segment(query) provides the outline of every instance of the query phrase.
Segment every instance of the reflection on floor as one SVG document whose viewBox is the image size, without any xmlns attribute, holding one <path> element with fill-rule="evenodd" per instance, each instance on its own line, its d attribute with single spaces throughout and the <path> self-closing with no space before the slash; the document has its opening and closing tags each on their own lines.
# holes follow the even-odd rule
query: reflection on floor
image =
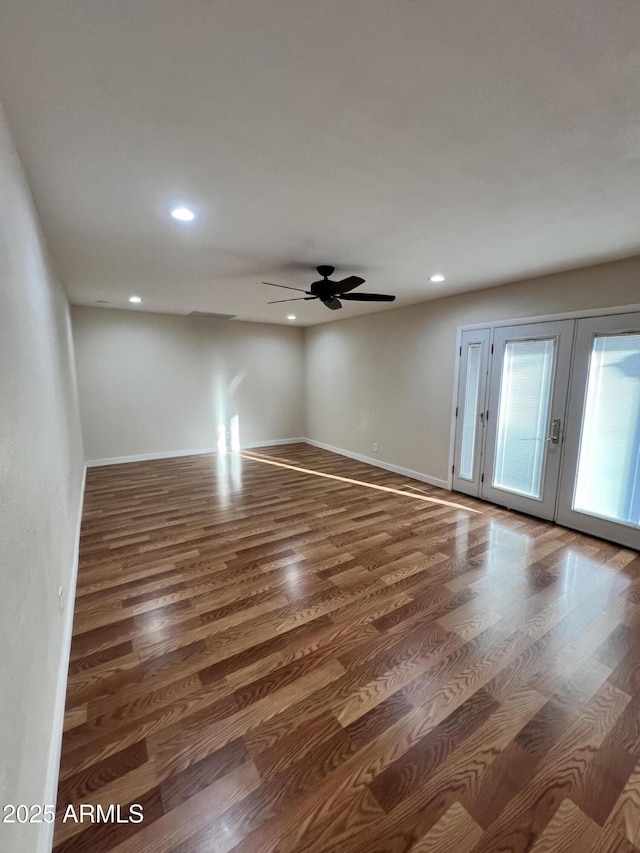
<svg viewBox="0 0 640 853">
<path fill-rule="evenodd" d="M 187 457 L 91 469 L 88 473 L 54 850 L 178 853 L 213 851 L 526 851 L 633 851 L 640 841 L 640 559 L 636 553 L 300 444 L 252 453 Z M 143 808 L 143 822 L 83 824 L 60 820 L 69 804 L 120 805 L 122 821 L 134 802 Z"/>
</svg>

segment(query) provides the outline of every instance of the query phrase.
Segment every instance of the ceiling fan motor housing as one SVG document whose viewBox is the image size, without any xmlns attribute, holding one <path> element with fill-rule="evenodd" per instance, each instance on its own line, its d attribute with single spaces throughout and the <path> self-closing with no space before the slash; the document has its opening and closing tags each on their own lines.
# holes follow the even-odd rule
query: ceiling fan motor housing
<svg viewBox="0 0 640 853">
<path fill-rule="evenodd" d="M 319 297 L 322 301 L 329 300 L 336 294 L 334 284 L 326 279 L 323 279 L 312 283 L 310 287 L 310 293 Z"/>
<path fill-rule="evenodd" d="M 335 272 L 335 267 L 328 265 L 321 265 L 316 268 L 318 272 L 324 278 L 311 284 L 309 292 L 317 296 L 321 301 L 326 302 L 331 301 L 337 293 L 333 283 L 327 279 Z"/>
</svg>

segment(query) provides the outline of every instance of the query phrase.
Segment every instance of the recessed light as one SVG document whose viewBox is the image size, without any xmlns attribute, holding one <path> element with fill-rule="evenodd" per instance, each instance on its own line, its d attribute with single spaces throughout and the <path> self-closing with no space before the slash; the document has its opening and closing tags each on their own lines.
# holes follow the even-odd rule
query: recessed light
<svg viewBox="0 0 640 853">
<path fill-rule="evenodd" d="M 142 302 L 142 299 L 138 296 L 133 296 L 129 297 L 129 302 L 137 304 Z"/>
<path fill-rule="evenodd" d="M 188 207 L 184 206 L 178 206 L 180 207 L 173 208 L 170 212 L 171 216 L 176 220 L 183 222 L 191 222 L 196 218 L 196 214 L 194 210 Z"/>
<path fill-rule="evenodd" d="M 291 321 L 296 320 L 296 315 L 290 314 L 291 315 L 287 315 L 287 319 Z"/>
<path fill-rule="evenodd" d="M 445 277 L 441 274 L 435 274 L 430 277 L 430 281 L 433 283 L 439 283 L 444 281 Z"/>
</svg>

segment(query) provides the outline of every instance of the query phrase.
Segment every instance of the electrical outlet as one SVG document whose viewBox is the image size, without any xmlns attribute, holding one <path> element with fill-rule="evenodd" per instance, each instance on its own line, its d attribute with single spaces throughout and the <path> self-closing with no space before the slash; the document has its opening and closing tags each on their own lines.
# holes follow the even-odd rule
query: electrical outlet
<svg viewBox="0 0 640 853">
<path fill-rule="evenodd" d="M 373 445 L 373 451 L 376 452 L 378 451 L 378 443 L 374 442 Z"/>
<path fill-rule="evenodd" d="M 60 614 L 62 615 L 64 611 L 64 601 L 63 588 L 61 585 L 58 590 L 58 599 Z"/>
</svg>

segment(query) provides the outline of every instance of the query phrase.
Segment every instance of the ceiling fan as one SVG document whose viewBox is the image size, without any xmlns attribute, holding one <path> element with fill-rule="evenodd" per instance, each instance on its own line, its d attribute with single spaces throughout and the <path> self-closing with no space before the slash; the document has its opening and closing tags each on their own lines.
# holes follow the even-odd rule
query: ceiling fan
<svg viewBox="0 0 640 853">
<path fill-rule="evenodd" d="M 306 295 L 302 297 L 271 301 L 267 304 L 273 304 L 292 301 L 306 301 L 314 299 L 319 299 L 327 307 L 332 310 L 342 309 L 342 305 L 340 300 L 376 302 L 391 302 L 395 300 L 395 296 L 391 295 L 368 293 L 351 293 L 351 291 L 366 281 L 358 276 L 350 276 L 338 282 L 330 281 L 329 277 L 334 273 L 335 267 L 328 265 L 319 265 L 316 270 L 322 279 L 311 283 L 309 291 L 298 288 L 266 282 L 261 282 L 266 285 L 280 287 L 305 293 Z"/>
</svg>

